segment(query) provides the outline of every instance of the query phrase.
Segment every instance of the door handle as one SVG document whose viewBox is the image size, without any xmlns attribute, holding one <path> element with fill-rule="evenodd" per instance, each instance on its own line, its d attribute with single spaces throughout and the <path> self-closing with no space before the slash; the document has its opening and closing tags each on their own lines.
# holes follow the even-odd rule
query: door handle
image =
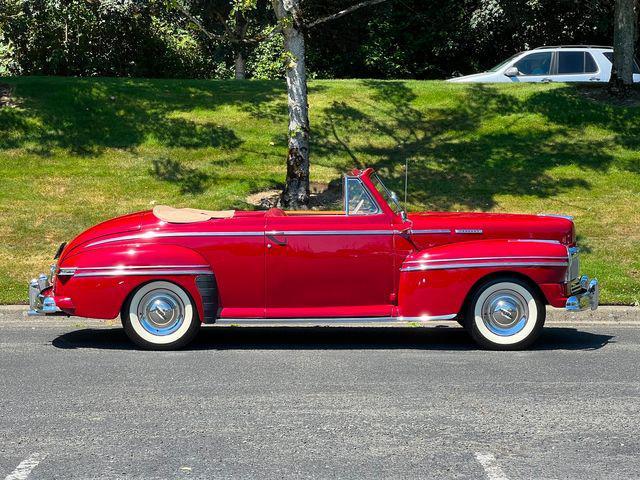
<svg viewBox="0 0 640 480">
<path fill-rule="evenodd" d="M 592 81 L 600 81 L 600 78 L 598 77 L 590 77 L 589 80 Z"/>
<path fill-rule="evenodd" d="M 266 236 L 275 243 L 280 246 L 283 246 L 287 244 L 286 237 L 283 241 L 277 238 L 279 236 L 284 236 L 284 232 L 280 231 L 268 231 L 270 232 L 266 232 Z"/>
<path fill-rule="evenodd" d="M 541 83 L 551 83 L 553 80 L 550 78 L 546 77 L 541 80 Z"/>
</svg>

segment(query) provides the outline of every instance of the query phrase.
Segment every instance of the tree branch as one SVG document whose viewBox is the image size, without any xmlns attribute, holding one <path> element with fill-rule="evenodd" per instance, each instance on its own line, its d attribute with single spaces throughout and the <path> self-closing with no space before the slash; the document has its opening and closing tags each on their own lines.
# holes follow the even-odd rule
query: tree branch
<svg viewBox="0 0 640 480">
<path fill-rule="evenodd" d="M 227 36 L 214 34 L 206 29 L 199 19 L 190 13 L 189 10 L 178 2 L 176 6 L 188 20 L 192 23 L 203 33 L 211 40 L 218 41 L 228 41 L 230 40 Z"/>
<path fill-rule="evenodd" d="M 353 12 L 364 7 L 371 6 L 385 2 L 386 0 L 366 0 L 359 3 L 340 11 L 330 15 L 323 17 L 317 19 L 307 24 L 307 28 L 312 28 L 320 24 L 325 22 L 334 20 Z"/>
<path fill-rule="evenodd" d="M 213 33 L 206 29 L 200 20 L 189 12 L 187 8 L 180 4 L 176 5 L 176 6 L 184 16 L 212 41 L 223 42 L 248 44 L 255 43 L 260 43 L 268 39 L 282 30 L 281 26 L 279 25 L 274 26 L 270 31 L 256 35 L 252 37 L 245 37 L 248 26 L 248 22 L 244 25 L 243 29 L 240 33 L 240 37 L 237 37 L 235 33 L 230 30 L 227 23 L 223 22 L 226 33 L 225 35 L 221 35 Z"/>
</svg>

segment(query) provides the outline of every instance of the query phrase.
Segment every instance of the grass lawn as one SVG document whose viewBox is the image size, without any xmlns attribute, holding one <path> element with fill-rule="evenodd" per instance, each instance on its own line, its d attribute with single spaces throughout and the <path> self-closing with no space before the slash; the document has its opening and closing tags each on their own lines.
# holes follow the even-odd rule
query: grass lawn
<svg viewBox="0 0 640 480">
<path fill-rule="evenodd" d="M 640 300 L 640 106 L 615 106 L 601 99 L 586 87 L 531 85 L 469 86 L 437 82 L 352 80 L 310 82 L 313 181 L 330 182 L 351 166 L 375 166 L 397 190 L 402 190 L 404 160 L 410 159 L 410 209 L 567 213 L 576 217 L 584 271 L 601 278 L 603 303 L 639 304 Z M 14 88 L 11 99 L 0 107 L 0 303 L 25 302 L 27 279 L 46 269 L 58 244 L 101 220 L 161 203 L 208 208 L 251 208 L 244 200 L 248 194 L 281 186 L 285 175 L 286 131 L 286 99 L 283 83 L 263 81 L 202 81 L 50 78 L 28 77 L 0 79 Z"/>
</svg>

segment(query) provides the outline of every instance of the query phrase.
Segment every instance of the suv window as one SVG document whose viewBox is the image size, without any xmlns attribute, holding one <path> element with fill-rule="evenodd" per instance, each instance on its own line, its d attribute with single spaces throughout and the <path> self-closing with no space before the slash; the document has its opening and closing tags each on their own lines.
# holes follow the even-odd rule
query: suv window
<svg viewBox="0 0 640 480">
<path fill-rule="evenodd" d="M 548 75 L 550 71 L 552 52 L 538 52 L 527 55 L 513 65 L 517 68 L 521 75 Z"/>
<path fill-rule="evenodd" d="M 636 74 L 640 74 L 640 68 L 637 59 L 634 62 L 634 66 L 633 73 Z M 603 54 L 612 64 L 613 62 L 613 52 L 603 52 Z"/>
<path fill-rule="evenodd" d="M 598 71 L 598 67 L 593 57 L 590 53 L 586 52 L 585 53 L 585 73 L 595 73 Z"/>
<path fill-rule="evenodd" d="M 597 66 L 592 56 L 588 52 L 574 51 L 560 51 L 558 59 L 558 74 L 574 74 L 593 73 L 597 71 Z"/>
</svg>

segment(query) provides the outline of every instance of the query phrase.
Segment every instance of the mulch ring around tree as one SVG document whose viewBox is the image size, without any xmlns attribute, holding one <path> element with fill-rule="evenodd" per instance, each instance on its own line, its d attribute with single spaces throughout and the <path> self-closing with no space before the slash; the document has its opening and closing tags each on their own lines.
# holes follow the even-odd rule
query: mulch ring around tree
<svg viewBox="0 0 640 480">
<path fill-rule="evenodd" d="M 13 88 L 11 85 L 0 83 L 0 107 L 16 107 L 17 105 L 13 96 Z"/>
</svg>

